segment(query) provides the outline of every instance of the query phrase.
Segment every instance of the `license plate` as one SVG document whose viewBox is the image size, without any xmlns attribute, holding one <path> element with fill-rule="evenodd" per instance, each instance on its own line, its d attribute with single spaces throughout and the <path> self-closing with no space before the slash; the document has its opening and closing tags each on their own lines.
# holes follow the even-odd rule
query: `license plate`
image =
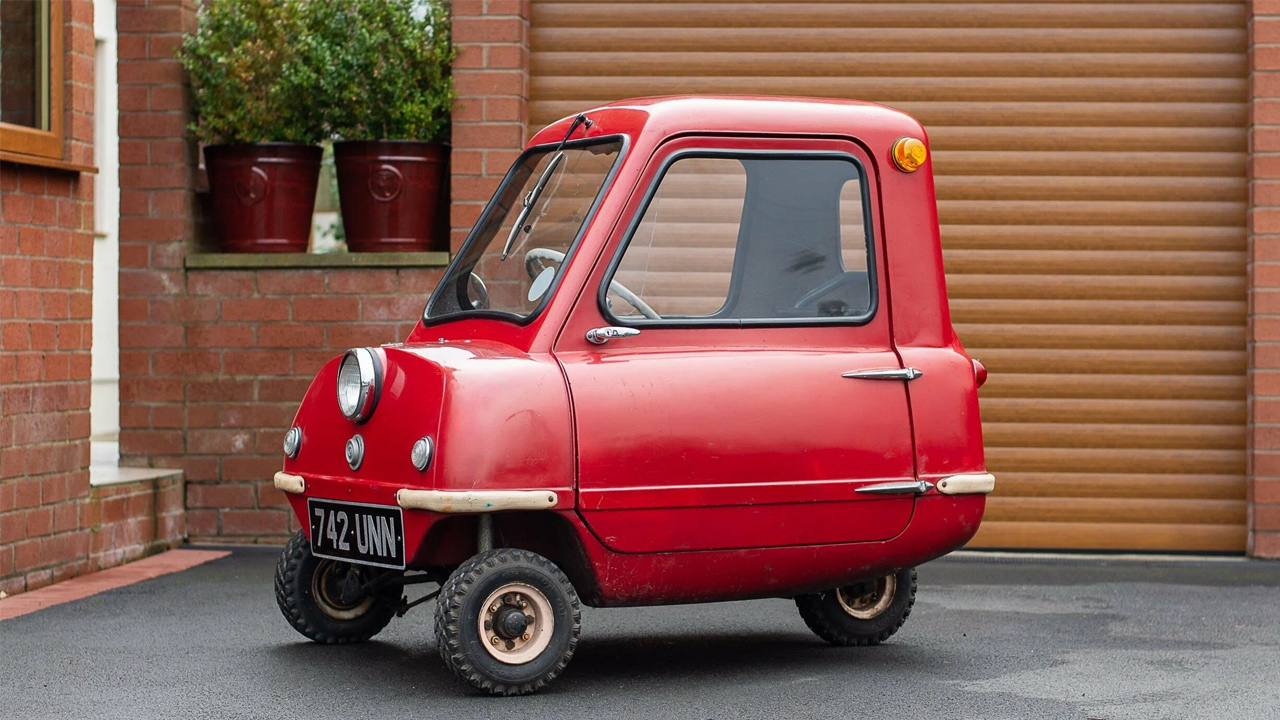
<svg viewBox="0 0 1280 720">
<path fill-rule="evenodd" d="M 312 553 L 318 557 L 389 568 L 401 569 L 406 568 L 402 509 L 398 507 L 333 501 L 308 498 L 308 509 L 310 521 Z"/>
</svg>

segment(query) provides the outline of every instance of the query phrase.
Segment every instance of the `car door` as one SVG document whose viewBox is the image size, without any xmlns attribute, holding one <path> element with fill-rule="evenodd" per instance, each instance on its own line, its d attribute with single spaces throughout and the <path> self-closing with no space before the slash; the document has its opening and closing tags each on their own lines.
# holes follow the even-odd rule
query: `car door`
<svg viewBox="0 0 1280 720">
<path fill-rule="evenodd" d="M 915 470 L 905 373 L 892 346 L 885 287 L 884 250 L 873 208 L 876 189 L 868 155 L 854 142 L 839 140 L 685 138 L 664 144 L 655 154 L 554 346 L 570 386 L 575 418 L 580 514 L 605 545 L 620 552 L 655 552 L 849 543 L 888 539 L 904 529 L 913 511 Z"/>
</svg>

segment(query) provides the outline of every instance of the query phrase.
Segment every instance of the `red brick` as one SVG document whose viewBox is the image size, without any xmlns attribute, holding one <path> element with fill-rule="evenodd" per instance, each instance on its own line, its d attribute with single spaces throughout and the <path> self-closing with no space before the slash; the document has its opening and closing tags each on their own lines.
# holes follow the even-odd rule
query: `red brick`
<svg viewBox="0 0 1280 720">
<path fill-rule="evenodd" d="M 325 289 L 325 272 L 317 270 L 295 270 L 293 271 L 260 271 L 258 282 L 259 291 L 265 295 L 292 295 L 315 294 L 323 293 Z"/>
<path fill-rule="evenodd" d="M 525 23 L 517 18 L 455 17 L 452 24 L 452 36 L 455 42 L 460 44 L 471 43 L 493 43 L 510 42 L 517 43 L 522 41 L 525 33 Z"/>
<path fill-rule="evenodd" d="M 256 507 L 254 486 L 246 484 L 188 484 L 187 489 L 187 505 L 191 508 L 251 508 Z"/>
<path fill-rule="evenodd" d="M 1252 535 L 1252 556 L 1258 558 L 1280 559 L 1280 532 L 1257 532 Z"/>
<path fill-rule="evenodd" d="M 361 294 L 384 293 L 393 291 L 396 286 L 396 272 L 392 270 L 347 270 L 333 273 L 328 279 L 328 291 L 332 293 L 357 293 Z"/>
<path fill-rule="evenodd" d="M 292 315 L 294 320 L 300 322 L 335 322 L 356 320 L 360 314 L 360 306 L 361 300 L 343 297 L 297 297 L 292 302 Z"/>
<path fill-rule="evenodd" d="M 291 372 L 290 367 L 290 356 L 287 350 L 228 350 L 223 352 L 223 373 L 229 375 L 249 375 L 256 376 L 287 375 Z"/>
<path fill-rule="evenodd" d="M 213 348 L 237 348 L 254 347 L 257 343 L 255 329 L 253 325 L 237 324 L 191 325 L 187 330 L 187 343 L 190 347 Z"/>
<path fill-rule="evenodd" d="M 281 510 L 265 510 L 245 511 L 229 510 L 221 513 L 221 535 L 283 535 L 288 532 L 288 514 Z"/>
<path fill-rule="evenodd" d="M 229 298 L 221 301 L 221 318 L 225 321 L 253 321 L 257 322 L 287 320 L 289 316 L 289 305 L 288 301 L 277 299 L 251 297 L 253 298 Z M 311 300 L 311 302 L 323 301 L 322 297 Z"/>
<path fill-rule="evenodd" d="M 190 273 L 188 277 L 188 292 L 197 295 L 216 295 L 220 296 L 252 294 L 254 287 L 254 278 L 251 273 L 202 271 Z"/>
<path fill-rule="evenodd" d="M 281 324 L 277 325 L 264 325 L 258 328 L 258 346 L 264 348 L 278 348 L 321 347 L 325 346 L 325 327 L 321 325 Z"/>
</svg>

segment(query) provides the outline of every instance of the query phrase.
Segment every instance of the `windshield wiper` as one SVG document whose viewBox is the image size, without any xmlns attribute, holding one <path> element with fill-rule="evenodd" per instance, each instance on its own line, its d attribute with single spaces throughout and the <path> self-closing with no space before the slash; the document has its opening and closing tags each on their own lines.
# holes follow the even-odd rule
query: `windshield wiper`
<svg viewBox="0 0 1280 720">
<path fill-rule="evenodd" d="M 555 154 L 531 190 L 524 196 L 522 208 L 514 223 L 502 250 L 500 260 L 504 261 L 508 258 L 517 237 L 553 174 L 564 158 L 563 147 L 578 127 L 584 125 L 589 128 L 592 123 L 584 114 L 579 114 L 574 120 L 564 137 L 555 150 Z"/>
</svg>

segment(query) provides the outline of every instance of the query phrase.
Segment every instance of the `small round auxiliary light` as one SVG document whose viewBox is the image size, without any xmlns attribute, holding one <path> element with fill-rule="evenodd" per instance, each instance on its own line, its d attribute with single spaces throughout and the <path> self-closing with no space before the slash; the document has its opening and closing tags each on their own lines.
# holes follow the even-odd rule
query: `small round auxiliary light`
<svg viewBox="0 0 1280 720">
<path fill-rule="evenodd" d="M 295 426 L 289 429 L 283 441 L 283 450 L 285 455 L 291 459 L 295 459 L 298 455 L 302 438 L 302 432 L 299 427 Z"/>
<path fill-rule="evenodd" d="M 928 151 L 922 140 L 912 137 L 903 137 L 898 139 L 893 143 L 891 152 L 894 163 L 903 172 L 912 173 L 919 169 L 925 162 L 928 156 Z"/>
<path fill-rule="evenodd" d="M 420 471 L 425 471 L 430 463 L 432 455 L 433 444 L 430 436 L 424 436 L 415 442 L 411 451 L 411 461 L 415 468 Z"/>
<path fill-rule="evenodd" d="M 364 442 L 360 435 L 356 434 L 347 441 L 345 448 L 345 457 L 350 467 L 353 471 L 358 470 L 362 463 L 365 449 Z"/>
</svg>

